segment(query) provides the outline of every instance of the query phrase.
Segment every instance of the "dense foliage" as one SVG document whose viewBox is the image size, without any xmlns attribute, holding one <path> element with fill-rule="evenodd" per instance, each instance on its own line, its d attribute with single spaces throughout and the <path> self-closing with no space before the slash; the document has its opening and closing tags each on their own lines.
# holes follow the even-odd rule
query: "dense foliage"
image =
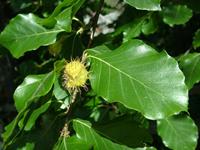
<svg viewBox="0 0 200 150">
<path fill-rule="evenodd" d="M 149 150 L 154 149 L 193 150 L 198 149 L 198 127 L 200 127 L 200 113 L 198 109 L 200 95 L 198 82 L 200 81 L 200 20 L 200 2 L 196 0 L 177 0 L 171 1 L 161 0 L 28 0 L 12 0 L 0 2 L 1 10 L 0 59 L 1 65 L 0 72 L 1 76 L 0 81 L 1 101 L 0 112 L 2 113 L 0 123 L 2 127 L 2 148 L 6 150 L 14 149 L 23 150 L 46 150 L 50 149 L 59 150 L 119 150 L 123 149 L 130 150 Z"/>
</svg>

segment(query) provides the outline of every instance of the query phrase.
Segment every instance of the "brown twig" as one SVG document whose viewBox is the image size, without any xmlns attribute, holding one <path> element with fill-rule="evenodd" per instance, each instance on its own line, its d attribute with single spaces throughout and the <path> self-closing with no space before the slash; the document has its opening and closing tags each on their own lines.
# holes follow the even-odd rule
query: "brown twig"
<svg viewBox="0 0 200 150">
<path fill-rule="evenodd" d="M 72 114 L 77 102 L 76 99 L 78 92 L 78 90 L 76 89 L 72 92 L 71 99 L 71 103 L 68 109 L 64 114 L 66 115 L 66 119 L 65 126 L 64 125 L 62 132 L 61 130 L 61 135 L 67 136 L 65 135 L 69 134 L 66 129 L 66 127 L 68 124 Z M 100 13 L 104 4 L 104 0 L 100 0 L 99 3 L 99 5 L 97 10 L 94 16 L 91 20 L 91 24 L 92 30 L 88 44 L 87 48 L 90 48 L 91 45 L 93 40 L 94 36 L 98 21 Z M 84 61 L 84 58 L 83 59 Z"/>
<path fill-rule="evenodd" d="M 94 16 L 91 20 L 92 31 L 91 32 L 90 37 L 87 48 L 90 48 L 92 44 L 93 38 L 94 40 L 94 36 L 96 29 L 97 25 L 100 13 L 102 9 L 104 4 L 104 0 L 100 0 L 99 3 L 98 9 L 97 10 Z"/>
<path fill-rule="evenodd" d="M 92 32 L 90 36 L 90 39 L 88 45 L 88 49 L 91 45 L 94 37 L 94 35 L 96 28 L 99 16 L 101 11 L 104 4 L 104 0 L 100 0 L 99 3 L 99 5 L 94 17 L 91 19 L 92 23 L 91 22 L 92 26 Z M 72 112 L 72 110 L 76 104 L 76 101 L 75 100 L 78 92 L 77 88 L 76 91 L 75 89 L 71 96 L 71 103 L 68 109 L 65 113 L 66 115 L 67 113 L 67 118 L 68 120 Z"/>
</svg>

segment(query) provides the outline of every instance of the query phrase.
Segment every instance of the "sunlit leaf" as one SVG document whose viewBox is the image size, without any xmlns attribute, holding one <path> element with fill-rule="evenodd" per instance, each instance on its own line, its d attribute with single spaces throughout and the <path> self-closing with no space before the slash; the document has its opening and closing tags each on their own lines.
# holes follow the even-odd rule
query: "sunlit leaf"
<svg viewBox="0 0 200 150">
<path fill-rule="evenodd" d="M 49 92 L 53 85 L 55 78 L 55 72 L 53 71 L 51 72 L 46 74 L 38 75 L 30 75 L 26 77 L 21 85 L 19 85 L 15 91 L 14 95 L 15 105 L 18 111 L 22 110 L 25 106 L 27 102 L 32 100 L 35 98 L 37 98 L 45 95 Z"/>
<path fill-rule="evenodd" d="M 191 118 L 187 116 L 172 116 L 172 117 L 157 121 L 158 128 L 158 132 L 162 139 L 164 144 L 168 147 L 174 150 L 195 150 L 197 144 L 198 134 L 198 130 L 195 124 Z"/>
<path fill-rule="evenodd" d="M 53 150 L 89 150 L 91 147 L 75 136 L 71 136 L 73 137 L 68 138 L 70 137 L 60 137 L 54 147 Z"/>
<path fill-rule="evenodd" d="M 35 22 L 33 14 L 23 15 L 20 14 L 13 18 L 3 31 L 0 36 L 0 44 L 1 44 L 5 47 L 10 50 L 11 54 L 15 57 L 18 58 L 24 55 L 25 52 L 37 49 L 41 46 L 43 46 L 51 44 L 55 42 L 57 34 L 65 30 L 61 29 L 62 28 L 47 29 Z"/>
<path fill-rule="evenodd" d="M 186 84 L 190 90 L 192 88 L 194 84 L 199 82 L 200 80 L 200 54 L 198 53 L 189 53 L 191 54 L 183 55 L 180 59 L 180 66 L 182 69 L 186 79 L 185 80 Z"/>
<path fill-rule="evenodd" d="M 137 9 L 141 10 L 156 11 L 160 11 L 161 9 L 160 4 L 160 0 L 124 0 L 125 2 L 134 7 Z"/>
<path fill-rule="evenodd" d="M 145 116 L 150 119 L 156 119 L 163 118 L 181 111 L 187 110 L 188 92 L 187 88 L 184 82 L 184 75 L 180 70 L 176 61 L 164 52 L 159 53 L 149 46 L 139 40 L 130 40 L 117 49 L 113 51 L 100 54 L 98 52 L 95 48 L 88 50 L 89 56 L 88 56 L 91 62 L 90 77 L 90 81 L 93 89 L 98 95 L 102 97 L 109 102 L 119 102 L 125 105 L 126 107 L 134 109 L 140 112 Z"/>
</svg>

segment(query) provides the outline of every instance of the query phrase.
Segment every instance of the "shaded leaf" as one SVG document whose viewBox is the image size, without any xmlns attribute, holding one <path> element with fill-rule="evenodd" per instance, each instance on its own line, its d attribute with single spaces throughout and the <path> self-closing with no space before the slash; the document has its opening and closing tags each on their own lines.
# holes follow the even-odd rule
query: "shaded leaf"
<svg viewBox="0 0 200 150">
<path fill-rule="evenodd" d="M 51 103 L 51 101 L 49 101 L 47 102 L 32 112 L 24 128 L 25 131 L 31 130 L 39 116 L 46 111 L 49 107 Z"/>
<path fill-rule="evenodd" d="M 110 121 L 103 124 L 98 125 L 94 126 L 95 129 L 107 137 L 108 137 L 114 141 L 118 141 L 118 142 L 126 145 L 132 147 L 140 147 L 145 146 L 145 143 L 151 143 L 152 141 L 152 139 L 148 129 L 144 128 L 141 124 L 135 121 L 133 116 L 122 116 Z M 123 128 L 123 133 L 122 131 Z"/>
<path fill-rule="evenodd" d="M 124 29 L 123 36 L 124 34 L 124 41 L 128 41 L 128 40 L 138 36 L 142 33 L 141 32 L 142 26 L 145 21 L 146 17 L 144 16 L 145 17 L 138 18 L 134 20 L 134 21 L 129 24 L 126 25 Z"/>
<path fill-rule="evenodd" d="M 192 10 L 190 9 L 185 5 L 169 5 L 171 6 L 164 7 L 162 11 L 163 19 L 163 21 L 167 24 L 171 26 L 176 25 L 185 24 L 192 16 Z"/>
<path fill-rule="evenodd" d="M 65 66 L 66 62 L 63 58 L 62 60 L 59 60 L 54 63 L 54 70 L 56 73 L 57 77 L 60 77 L 61 72 L 64 68 L 64 64 Z"/>
<path fill-rule="evenodd" d="M 10 0 L 10 4 L 13 10 L 16 12 L 20 11 L 20 10 L 29 8 L 29 10 L 32 6 L 33 8 L 33 1 L 31 0 L 25 0 L 27 1 L 21 0 Z"/>
<path fill-rule="evenodd" d="M 30 75 L 25 78 L 22 84 L 18 86 L 14 93 L 14 95 L 15 105 L 18 111 L 18 112 L 23 109 L 28 101 L 32 101 L 35 97 L 36 98 L 46 95 L 49 92 L 53 85 L 55 79 L 55 75 L 54 71 L 51 72 L 46 74 L 38 75 Z"/>
<path fill-rule="evenodd" d="M 118 149 L 129 150 L 138 150 L 155 149 L 153 148 L 146 148 L 148 147 L 142 148 L 137 148 L 135 149 L 127 147 L 128 146 L 118 144 L 113 142 L 109 140 L 104 137 L 103 137 L 96 133 L 94 129 L 92 129 L 91 124 L 89 122 L 82 120 L 73 120 L 73 126 L 76 132 L 77 137 L 85 143 L 91 147 L 95 150 L 114 150 Z"/>
<path fill-rule="evenodd" d="M 46 112 L 45 114 L 41 116 L 40 124 L 37 126 L 38 127 L 33 129 L 28 132 L 21 131 L 20 134 L 17 135 L 17 139 L 16 137 L 16 133 L 14 136 L 15 138 L 9 144 L 5 149 L 12 150 L 18 148 L 24 147 L 26 144 L 27 143 L 34 143 L 35 146 L 34 149 L 43 150 L 49 150 L 53 148 L 53 147 L 60 135 L 60 131 L 64 124 L 65 120 L 66 119 L 62 117 L 58 114 L 54 112 L 52 113 Z"/>
<path fill-rule="evenodd" d="M 196 48 L 200 47 L 200 29 L 198 29 L 195 33 L 195 35 L 193 39 L 193 43 L 192 43 L 194 48 Z"/>
<path fill-rule="evenodd" d="M 83 4 L 85 1 L 86 0 L 63 0 L 63 2 L 58 5 L 54 10 L 53 12 L 48 19 L 51 19 L 59 15 L 59 14 L 63 9 L 70 8 L 71 6 L 72 10 L 72 15 L 70 16 L 74 16 Z"/>
<path fill-rule="evenodd" d="M 186 84 L 190 90 L 192 88 L 194 84 L 199 82 L 200 80 L 200 54 L 198 53 L 190 53 L 186 55 L 183 55 L 180 59 L 180 66 L 182 69 L 186 79 L 185 80 Z"/>
<path fill-rule="evenodd" d="M 123 33 L 124 38 L 123 39 L 124 41 L 128 41 L 130 39 L 140 36 L 141 33 L 144 33 L 146 35 L 154 33 L 157 29 L 158 28 L 158 24 L 156 23 L 156 19 L 157 19 L 155 15 L 151 13 L 147 13 L 147 14 L 141 17 L 139 17 L 135 19 L 129 23 L 126 24 L 117 28 L 115 32 L 111 34 L 113 35 L 111 36 L 116 36 L 122 33 Z"/>
<path fill-rule="evenodd" d="M 174 116 L 161 120 L 157 121 L 158 128 L 158 132 L 162 139 L 164 144 L 168 147 L 174 150 L 195 150 L 197 144 L 198 134 L 198 130 L 195 124 L 192 119 L 188 116 Z"/>
<path fill-rule="evenodd" d="M 161 9 L 160 4 L 160 0 L 124 0 L 125 2 L 134 7 L 137 9 L 141 10 L 156 11 L 160 11 Z"/>
<path fill-rule="evenodd" d="M 123 104 L 127 107 L 136 110 L 140 112 L 146 117 L 150 119 L 156 119 L 163 118 L 170 115 L 177 113 L 181 111 L 187 110 L 188 96 L 188 91 L 186 86 L 184 82 L 184 75 L 180 70 L 176 61 L 164 52 L 159 53 L 149 46 L 139 40 L 130 40 L 114 51 L 104 53 L 99 55 L 95 49 L 88 50 L 89 54 L 88 58 L 89 58 L 91 62 L 90 77 L 90 81 L 93 89 L 98 95 L 102 97 L 109 102 L 119 102 Z"/>
<path fill-rule="evenodd" d="M 74 16 L 84 3 L 86 0 L 73 0 L 72 11 L 72 16 Z M 69 0 L 67 0 L 67 1 L 68 1 Z"/>
<path fill-rule="evenodd" d="M 26 112 L 28 103 L 26 103 L 26 105 L 18 114 L 14 120 L 5 127 L 5 131 L 2 135 L 4 143 L 4 148 L 6 149 L 5 147 L 9 146 L 12 142 L 13 141 L 13 137 L 15 137 L 17 133 L 16 131 L 16 127 L 17 127 L 19 121 L 21 121 L 19 120 L 23 118 L 23 116 Z"/>
<path fill-rule="evenodd" d="M 185 4 L 194 11 L 198 12 L 199 14 L 200 10 L 200 6 L 199 8 L 200 4 L 200 1 L 198 0 L 183 0 L 178 2 L 181 3 Z"/>
<path fill-rule="evenodd" d="M 16 119 L 13 119 L 6 127 L 5 125 L 5 131 L 2 135 L 3 141 L 5 142 L 10 136 L 11 133 L 12 135 L 13 128 L 15 125 L 16 120 L 15 122 Z"/>
<path fill-rule="evenodd" d="M 158 24 L 157 21 L 158 23 L 157 19 L 159 19 L 156 17 L 159 17 L 154 14 L 153 14 L 149 16 L 145 21 L 142 26 L 142 32 L 146 35 L 153 34 L 158 28 Z"/>
<path fill-rule="evenodd" d="M 34 143 L 26 143 L 26 145 L 25 146 L 21 148 L 17 148 L 17 150 L 34 150 Z"/>
</svg>

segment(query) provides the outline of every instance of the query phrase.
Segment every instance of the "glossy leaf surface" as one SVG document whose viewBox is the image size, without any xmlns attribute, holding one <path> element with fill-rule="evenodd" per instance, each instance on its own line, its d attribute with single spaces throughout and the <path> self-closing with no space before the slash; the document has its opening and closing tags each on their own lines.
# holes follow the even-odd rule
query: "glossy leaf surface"
<svg viewBox="0 0 200 150">
<path fill-rule="evenodd" d="M 185 80 L 186 84 L 190 90 L 192 88 L 194 84 L 199 82 L 200 80 L 200 54 L 198 53 L 189 53 L 191 54 L 183 55 L 180 59 L 180 67 L 182 68 L 183 72 L 184 73 L 186 78 Z"/>
<path fill-rule="evenodd" d="M 68 138 L 70 137 L 61 137 L 59 138 L 57 143 L 55 145 L 53 150 L 77 150 L 75 149 L 80 150 L 87 150 L 91 149 L 90 145 L 85 144 L 84 142 L 75 136 L 71 136 L 73 137 Z"/>
<path fill-rule="evenodd" d="M 198 134 L 198 130 L 196 126 L 191 118 L 187 116 L 174 116 L 161 120 L 157 121 L 158 128 L 158 132 L 162 139 L 164 144 L 168 147 L 174 150 L 195 150 L 195 148 L 197 144 Z"/>
<path fill-rule="evenodd" d="M 125 2 L 134 7 L 137 9 L 141 10 L 156 11 L 160 11 L 161 9 L 160 4 L 160 0 L 125 0 Z"/>
<path fill-rule="evenodd" d="M 69 95 L 66 93 L 66 89 L 65 91 L 61 86 L 59 82 L 59 79 L 56 79 L 54 85 L 53 93 L 56 99 L 60 100 L 67 97 Z"/>
<path fill-rule="evenodd" d="M 25 52 L 35 50 L 39 48 L 41 46 L 46 46 L 55 43 L 57 34 L 64 31 L 69 32 L 71 31 L 72 16 L 76 15 L 75 14 L 84 2 L 86 0 L 77 0 L 79 1 L 71 0 L 65 0 L 57 6 L 51 15 L 47 18 L 43 19 L 38 17 L 31 13 L 27 15 L 20 14 L 13 18 L 3 31 L 0 36 L 0 44 L 1 44 L 8 49 L 15 58 L 18 58 L 24 55 Z M 48 28 L 47 28 L 42 25 L 48 26 Z"/>
<path fill-rule="evenodd" d="M 22 110 L 25 106 L 27 102 L 32 100 L 35 98 L 37 98 L 45 95 L 49 92 L 53 85 L 55 79 L 55 75 L 54 71 L 51 72 L 46 74 L 38 75 L 30 75 L 25 78 L 22 84 L 18 86 L 14 93 L 14 95 L 15 105 L 18 111 Z"/>
<path fill-rule="evenodd" d="M 60 28 L 48 29 L 45 28 L 39 24 L 34 20 L 35 16 L 32 14 L 24 15 L 20 14 L 11 20 L 9 24 L 0 35 L 0 44 L 1 44 L 5 47 L 10 50 L 11 53 L 14 57 L 18 58 L 24 55 L 25 52 L 37 49 L 41 46 L 43 46 L 51 44 L 55 42 L 57 34 L 63 31 L 65 31 L 64 30 Z"/>
<path fill-rule="evenodd" d="M 125 105 L 126 107 L 134 109 L 140 112 L 145 116 L 150 119 L 157 119 L 165 117 L 187 109 L 188 91 L 186 86 L 184 82 L 184 78 L 183 74 L 180 70 L 176 61 L 164 52 L 159 53 L 149 46 L 139 40 L 132 40 L 125 43 L 117 49 L 111 52 L 106 52 L 102 54 L 98 54 L 100 53 L 94 49 L 88 50 L 89 54 L 89 58 L 91 62 L 91 68 L 90 81 L 93 89 L 98 95 L 102 97 L 109 102 L 119 102 Z"/>
</svg>

